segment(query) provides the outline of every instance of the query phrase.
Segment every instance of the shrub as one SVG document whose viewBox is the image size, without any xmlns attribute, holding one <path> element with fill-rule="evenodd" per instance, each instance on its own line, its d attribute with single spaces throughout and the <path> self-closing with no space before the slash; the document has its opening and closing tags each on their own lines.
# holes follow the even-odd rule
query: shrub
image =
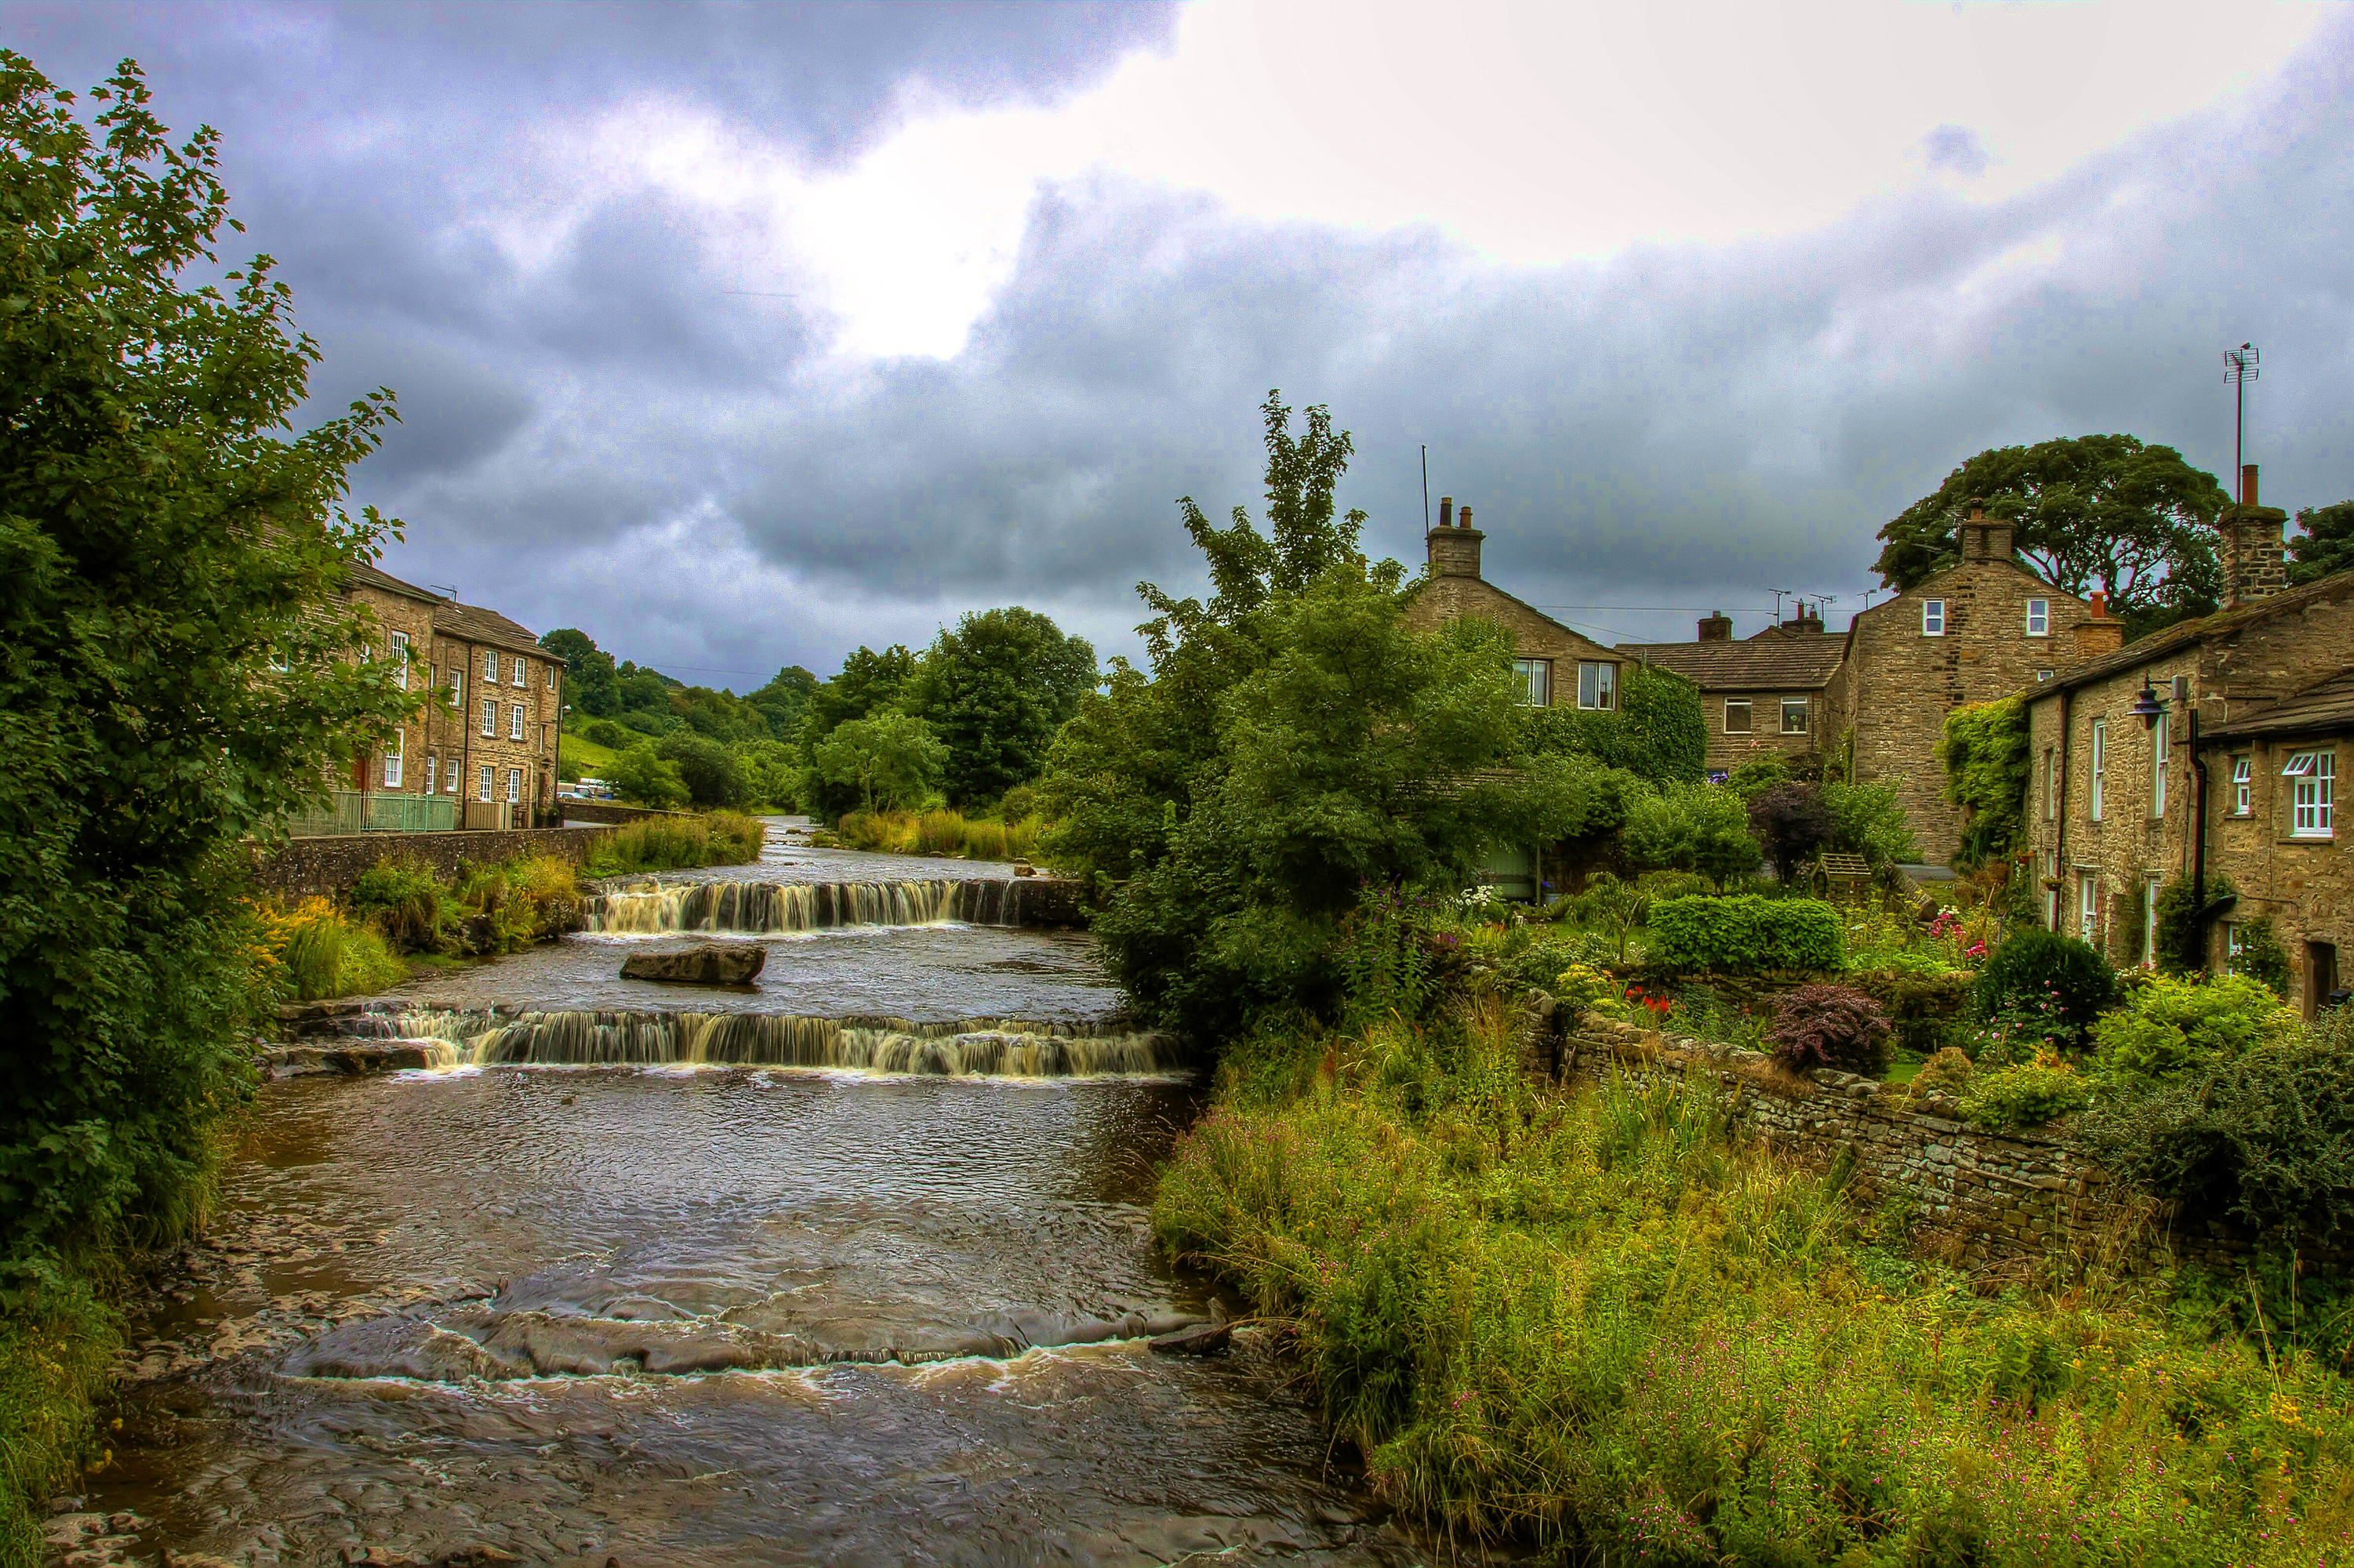
<svg viewBox="0 0 2354 1568">
<path fill-rule="evenodd" d="M 1877 1002 L 1861 991 L 1839 985 L 1816 984 L 1798 987 L 1780 1000 L 1766 1037 L 1777 1064 L 1797 1073 L 1825 1067 L 1875 1077 L 1886 1071 L 1892 1024 Z"/>
<path fill-rule="evenodd" d="M 1722 888 L 1729 879 L 1755 871 L 1763 853 L 1749 830 L 1745 810 L 1739 799 L 1722 788 L 1701 784 L 1672 786 L 1631 802 L 1620 837 L 1625 853 L 1640 867 L 1652 872 L 1670 871 L 1705 875 L 1710 885 Z"/>
<path fill-rule="evenodd" d="M 1675 969 L 1744 972 L 1766 970 L 1831 970 L 1840 967 L 1843 932 L 1838 911 L 1829 904 L 1811 899 L 1770 899 L 1755 895 L 1696 896 L 1658 901 L 1650 913 L 1650 955 L 1653 959 Z"/>
<path fill-rule="evenodd" d="M 1698 689 L 1689 679 L 1660 667 L 1638 665 L 1624 668 L 1618 708 L 1611 711 L 1585 710 L 1565 704 L 1519 709 L 1531 753 L 1575 753 L 1653 783 L 1700 781 L 1704 776 L 1708 730 Z"/>
<path fill-rule="evenodd" d="M 1819 787 L 1819 798 L 1830 822 L 1828 847 L 1835 851 L 1862 855 L 1873 867 L 1912 863 L 1918 857 L 1918 847 L 1893 783 L 1860 785 L 1829 780 Z"/>
<path fill-rule="evenodd" d="M 2078 939 L 2039 928 L 2017 932 L 1996 950 L 1981 971 L 1974 993 L 1980 1014 L 1992 1022 L 2050 1003 L 2062 1044 L 2078 1046 L 2094 1021 L 2117 1001 L 2118 980 L 2109 963 L 2095 948 Z"/>
<path fill-rule="evenodd" d="M 2286 997 L 2291 972 L 2290 959 L 2269 916 L 2261 916 L 2238 923 L 2239 952 L 2231 959 L 2232 971 L 2260 982 L 2278 997 Z"/>
<path fill-rule="evenodd" d="M 1834 824 L 1819 785 L 1796 782 L 1772 787 L 1754 796 L 1747 804 L 1749 828 L 1775 864 L 1778 877 L 1786 884 L 1793 880 L 1799 867 L 1829 843 Z"/>
<path fill-rule="evenodd" d="M 2210 924 L 2198 918 L 2199 909 L 2193 895 L 2193 881 L 2188 873 L 2172 879 L 2159 891 L 2155 906 L 2156 948 L 2153 958 L 2157 968 L 2163 973 L 2177 974 L 2203 972 L 2209 965 Z M 2219 873 L 2209 873 L 2206 888 L 2210 907 L 2234 896 L 2237 889 L 2228 877 Z"/>
<path fill-rule="evenodd" d="M 308 1001 L 376 992 L 401 981 L 408 973 L 386 937 L 367 924 L 348 917 L 326 898 L 306 898 L 291 910 L 264 909 L 261 919 L 261 944 L 273 963 L 272 976 L 281 993 L 293 1000 Z"/>
<path fill-rule="evenodd" d="M 1967 871 L 1992 861 L 2007 861 L 2023 841 L 2025 827 L 2023 810 L 2033 770 L 2024 701 L 2015 695 L 1991 702 L 1962 706 L 1947 713 L 1936 754 L 1946 770 L 1946 798 L 1961 808 L 1964 825 L 1955 864 Z"/>
<path fill-rule="evenodd" d="M 1952 970 L 1920 974 L 1895 969 L 1875 969 L 1849 975 L 1846 982 L 1876 1000 L 1887 1010 L 1894 1028 L 1894 1047 L 1925 1058 L 1954 1044 L 1964 1025 L 1976 977 L 1971 972 Z"/>
<path fill-rule="evenodd" d="M 594 745 L 614 750 L 623 750 L 632 744 L 632 732 L 610 718 L 590 718 L 578 727 L 576 733 Z"/>
<path fill-rule="evenodd" d="M 1648 921 L 1652 896 L 1638 884 L 1627 882 L 1606 871 L 1590 878 L 1585 890 L 1569 902 L 1570 913 L 1577 922 L 1604 933 L 1614 942 L 1617 959 L 1624 963 L 1629 938 Z"/>
<path fill-rule="evenodd" d="M 2017 1130 L 2042 1126 L 2084 1109 L 2090 1097 L 2090 1084 L 2058 1056 L 2046 1053 L 2029 1062 L 1988 1071 L 1974 1071 L 1962 1096 L 1962 1111 L 1971 1121 L 1996 1130 Z"/>
<path fill-rule="evenodd" d="M 2234 975 L 2211 980 L 2163 976 L 2136 991 L 2128 1006 L 2096 1019 L 2089 1033 L 2102 1070 L 2120 1076 L 2153 1079 L 2178 1078 L 2221 1058 L 2237 1056 L 2258 1044 L 2283 1038 L 2300 1026 L 2296 1016 L 2267 988 L 2249 977 Z"/>
<path fill-rule="evenodd" d="M 2354 1218 L 2354 1036 L 2342 1020 L 2329 1019 L 2316 1028 L 2254 1046 L 2176 1080 L 2128 1082 L 2104 1095 L 2086 1117 L 2083 1134 L 2105 1167 L 2152 1195 L 2177 1202 L 2190 1215 L 2225 1215 L 2289 1241 L 2329 1238 Z"/>
<path fill-rule="evenodd" d="M 733 808 L 746 803 L 751 791 L 742 763 L 723 743 L 685 728 L 663 736 L 653 745 L 656 757 L 673 766 L 692 803 L 700 808 Z"/>
<path fill-rule="evenodd" d="M 404 952 L 439 951 L 445 944 L 461 910 L 437 872 L 415 853 L 390 855 L 359 874 L 346 899 L 353 914 L 371 920 Z"/>
<path fill-rule="evenodd" d="M 625 801 L 659 809 L 674 809 L 685 805 L 691 797 L 677 766 L 659 756 L 650 742 L 641 742 L 619 753 L 606 769 L 605 781 Z"/>
<path fill-rule="evenodd" d="M 1936 1051 L 1915 1075 L 1910 1086 L 1914 1095 L 1941 1094 L 1957 1096 L 1964 1092 L 1973 1076 L 1975 1065 L 1966 1053 L 1956 1047 L 1946 1046 Z"/>
</svg>

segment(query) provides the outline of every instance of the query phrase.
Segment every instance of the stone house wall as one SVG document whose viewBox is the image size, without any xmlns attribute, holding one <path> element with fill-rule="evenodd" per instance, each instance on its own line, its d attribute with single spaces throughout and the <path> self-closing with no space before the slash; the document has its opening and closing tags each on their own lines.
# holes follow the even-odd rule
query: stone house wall
<svg viewBox="0 0 2354 1568">
<path fill-rule="evenodd" d="M 1705 766 L 1710 772 L 1730 772 L 1751 761 L 1799 757 L 1817 749 L 1822 739 L 1821 732 L 1832 716 L 1823 690 L 1711 691 L 1702 697 L 1703 718 L 1708 729 Z M 1799 734 L 1784 733 L 1781 727 L 1781 707 L 1785 699 L 1807 703 L 1807 728 Z M 1752 731 L 1747 735 L 1734 733 L 1726 728 L 1726 705 L 1745 700 L 1750 704 Z"/>
<path fill-rule="evenodd" d="M 1466 507 L 1457 524 L 1451 496 L 1441 499 L 1439 525 L 1426 532 L 1426 575 L 1414 588 L 1405 613 L 1407 625 L 1427 631 L 1461 616 L 1479 616 L 1500 625 L 1511 639 L 1518 659 L 1547 661 L 1551 666 L 1548 705 L 1576 706 L 1579 698 L 1579 662 L 1606 663 L 1612 667 L 1614 683 L 1622 683 L 1624 656 L 1581 635 L 1484 580 L 1480 573 L 1484 534 L 1469 526 L 1470 509 Z"/>
<path fill-rule="evenodd" d="M 1965 557 L 1959 564 L 1854 617 L 1842 678 L 1833 683 L 1839 698 L 1827 752 L 1851 751 L 1854 781 L 1893 784 L 1924 856 L 1934 863 L 1948 861 L 1959 845 L 1959 810 L 1944 796 L 1945 772 L 1935 755 L 1946 715 L 1956 707 L 2006 696 L 2074 662 L 2073 628 L 2092 614 L 2087 601 L 2062 592 L 2020 563 L 2010 550 L 2009 528 L 1992 524 L 1964 524 Z M 2045 630 L 2032 636 L 2027 630 L 2030 599 L 2047 602 Z M 1925 609 L 1931 600 L 1943 605 L 1944 631 L 1934 635 L 1925 630 Z"/>
<path fill-rule="evenodd" d="M 483 768 L 491 769 L 488 798 L 493 805 L 508 802 L 512 777 L 520 821 L 555 808 L 556 732 L 561 714 L 562 661 L 506 639 L 494 642 L 444 627 L 436 631 L 433 667 L 440 693 L 461 692 L 458 701 L 437 704 L 429 750 L 438 765 L 440 789 L 450 794 L 454 771 L 457 799 L 472 808 L 484 801 Z M 495 678 L 484 679 L 486 655 L 495 662 Z M 485 701 L 494 705 L 486 735 L 483 710 Z M 523 662 L 523 680 L 514 678 L 517 659 Z M 515 709 L 522 708 L 519 740 Z M 453 689 L 452 676 L 463 674 Z"/>
<path fill-rule="evenodd" d="M 2292 783 L 2281 774 L 2291 754 L 2317 750 L 2331 752 L 2339 780 L 2354 767 L 2354 725 L 2323 734 L 2257 736 L 2226 742 L 2208 751 L 2211 788 L 2209 870 L 2228 875 L 2241 896 L 2213 933 L 2218 961 L 2226 960 L 2234 923 L 2259 916 L 2269 917 L 2292 962 L 2292 998 L 2310 1018 L 2330 990 L 2349 985 L 2349 961 L 2354 960 L 2354 856 L 2346 849 L 2347 828 L 2327 839 L 2291 837 Z M 2242 755 L 2250 760 L 2252 808 L 2246 816 L 2233 816 L 2232 761 Z"/>
<path fill-rule="evenodd" d="M 355 583 L 350 597 L 373 614 L 376 625 L 368 637 L 367 655 L 373 659 L 389 659 L 405 643 L 408 660 L 407 686 L 413 691 L 428 683 L 433 653 L 432 599 L 366 583 Z M 376 793 L 419 794 L 431 724 L 430 708 L 402 726 L 398 745 L 377 742 L 355 761 L 349 772 L 333 782 L 335 789 Z"/>
</svg>

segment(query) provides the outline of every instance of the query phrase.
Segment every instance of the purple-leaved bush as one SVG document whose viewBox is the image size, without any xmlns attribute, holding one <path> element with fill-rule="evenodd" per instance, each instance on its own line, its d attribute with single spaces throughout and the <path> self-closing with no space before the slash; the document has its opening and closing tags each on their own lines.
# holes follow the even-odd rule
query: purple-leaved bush
<svg viewBox="0 0 2354 1568">
<path fill-rule="evenodd" d="M 1877 1078 L 1887 1068 L 1892 1022 L 1878 1002 L 1861 991 L 1833 984 L 1810 984 L 1787 992 L 1777 1004 L 1775 1019 L 1766 1036 L 1776 1064 L 1797 1073 L 1823 1066 Z"/>
</svg>

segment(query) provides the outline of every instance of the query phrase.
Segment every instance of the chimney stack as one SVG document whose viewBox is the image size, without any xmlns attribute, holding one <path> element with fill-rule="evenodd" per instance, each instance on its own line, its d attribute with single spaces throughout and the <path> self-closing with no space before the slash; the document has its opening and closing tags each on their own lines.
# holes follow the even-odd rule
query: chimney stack
<svg viewBox="0 0 2354 1568">
<path fill-rule="evenodd" d="M 1797 600 L 1792 617 L 1782 623 L 1784 629 L 1790 631 L 1820 633 L 1823 630 L 1823 621 L 1819 601 L 1810 608 L 1805 600 Z"/>
<path fill-rule="evenodd" d="M 1719 611 L 1715 611 L 1698 621 L 1698 641 L 1702 642 L 1726 642 L 1732 640 L 1733 623 L 1731 618 Z"/>
<path fill-rule="evenodd" d="M 1461 577 L 1478 578 L 1480 575 L 1480 546 L 1485 535 L 1470 526 L 1471 510 L 1468 505 L 1463 509 L 1459 524 L 1455 521 L 1453 497 L 1441 497 L 1438 524 L 1426 533 L 1427 569 L 1429 577 Z"/>
<path fill-rule="evenodd" d="M 2224 583 L 2224 608 L 2229 609 L 2264 599 L 2286 588 L 2288 581 L 2284 534 L 2288 516 L 2284 510 L 2259 505 L 2258 465 L 2250 462 L 2241 469 L 2242 503 L 2225 508 L 2217 524 L 2221 541 L 2220 554 Z"/>
<path fill-rule="evenodd" d="M 1973 498 L 1969 518 L 1961 525 L 1961 554 L 1965 560 L 2009 560 L 2014 556 L 2013 524 L 2007 520 L 1987 516 L 1982 498 Z"/>
<path fill-rule="evenodd" d="M 2090 595 L 2090 619 L 2078 623 L 2073 630 L 2075 654 L 2080 662 L 2092 660 L 2117 652 L 2123 647 L 2125 639 L 2123 622 L 2108 615 L 2105 591 L 2095 589 Z"/>
</svg>

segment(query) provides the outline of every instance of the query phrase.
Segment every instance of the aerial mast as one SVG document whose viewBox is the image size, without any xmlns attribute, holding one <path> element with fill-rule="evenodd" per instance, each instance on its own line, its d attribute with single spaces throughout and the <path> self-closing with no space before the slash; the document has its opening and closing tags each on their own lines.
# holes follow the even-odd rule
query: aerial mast
<svg viewBox="0 0 2354 1568">
<path fill-rule="evenodd" d="M 2245 505 L 2244 428 L 2244 390 L 2246 383 L 2259 379 L 2260 351 L 2251 343 L 2244 342 L 2239 348 L 2223 351 L 2224 380 L 2235 388 L 2234 466 L 2236 503 Z"/>
</svg>

